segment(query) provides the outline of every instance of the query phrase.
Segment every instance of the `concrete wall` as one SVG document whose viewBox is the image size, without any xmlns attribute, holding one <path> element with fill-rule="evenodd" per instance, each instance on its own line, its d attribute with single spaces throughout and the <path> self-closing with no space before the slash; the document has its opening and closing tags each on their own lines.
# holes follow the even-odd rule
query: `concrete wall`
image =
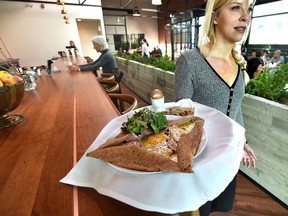
<svg viewBox="0 0 288 216">
<path fill-rule="evenodd" d="M 242 108 L 245 125 L 247 132 L 247 137 L 250 145 L 254 150 L 258 158 L 256 169 L 248 169 L 244 167 L 239 168 L 246 174 L 287 205 L 288 203 L 288 118 L 288 106 L 283 105 L 255 96 L 246 94 L 242 104 Z M 117 63 L 120 70 L 124 72 L 123 83 L 132 89 L 138 95 L 146 101 L 150 103 L 150 93 L 153 89 L 158 88 L 162 90 L 165 96 L 165 101 L 170 102 L 175 100 L 174 89 L 174 72 L 167 72 L 135 62 L 129 62 L 122 58 L 117 58 Z"/>
<path fill-rule="evenodd" d="M 247 138 L 251 146 L 254 150 L 257 156 L 257 166 L 256 170 L 243 167 L 239 168 L 246 174 L 258 183 L 285 203 L 288 204 L 288 106 L 282 105 L 262 98 L 247 94 L 244 98 L 242 105 L 243 114 Z"/>
</svg>

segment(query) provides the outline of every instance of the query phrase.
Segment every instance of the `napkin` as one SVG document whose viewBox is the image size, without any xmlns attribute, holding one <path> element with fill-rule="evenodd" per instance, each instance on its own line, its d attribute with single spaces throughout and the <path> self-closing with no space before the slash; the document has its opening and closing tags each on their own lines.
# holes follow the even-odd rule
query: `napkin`
<svg viewBox="0 0 288 216">
<path fill-rule="evenodd" d="M 245 129 L 240 125 L 222 113 L 214 109 L 192 101 L 189 99 L 184 99 L 174 103 L 168 103 L 164 105 L 168 107 L 179 105 L 182 106 L 191 106 L 195 107 L 195 115 L 200 117 L 205 120 L 204 128 L 207 134 L 208 140 L 205 148 L 198 157 L 194 159 L 193 166 L 194 173 L 185 173 L 163 172 L 152 173 L 129 170 L 118 168 L 100 160 L 86 156 L 86 153 L 98 148 L 102 144 L 111 136 L 111 132 L 117 131 L 121 126 L 122 122 L 126 121 L 128 117 L 132 116 L 135 111 L 130 112 L 114 119 L 107 124 L 79 161 L 64 178 L 59 181 L 63 183 L 77 186 L 93 188 L 102 194 L 111 197 L 135 207 L 143 210 L 159 212 L 170 214 L 181 212 L 189 211 L 197 209 L 206 202 L 215 198 L 227 187 L 237 173 L 241 162 L 243 150 Z"/>
</svg>

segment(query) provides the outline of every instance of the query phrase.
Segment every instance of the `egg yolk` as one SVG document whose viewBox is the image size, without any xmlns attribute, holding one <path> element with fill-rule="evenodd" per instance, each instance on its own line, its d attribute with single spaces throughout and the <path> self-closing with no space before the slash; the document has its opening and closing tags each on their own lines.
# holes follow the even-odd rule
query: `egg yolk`
<svg viewBox="0 0 288 216">
<path fill-rule="evenodd" d="M 147 140 L 148 143 L 150 144 L 154 144 L 154 145 L 163 141 L 164 139 L 163 135 L 159 134 L 155 134 L 150 136 L 149 136 Z"/>
</svg>

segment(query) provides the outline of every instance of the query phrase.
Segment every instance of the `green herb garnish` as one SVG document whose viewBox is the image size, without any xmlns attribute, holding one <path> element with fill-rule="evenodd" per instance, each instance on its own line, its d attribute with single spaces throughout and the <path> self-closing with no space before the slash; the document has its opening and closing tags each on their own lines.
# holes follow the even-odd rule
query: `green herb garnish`
<svg viewBox="0 0 288 216">
<path fill-rule="evenodd" d="M 151 129 L 155 132 L 153 133 L 158 133 L 162 130 L 168 127 L 168 123 L 167 119 L 163 113 L 157 113 L 152 111 L 147 108 L 144 108 L 135 113 L 132 117 L 128 118 L 127 121 L 122 124 L 122 128 L 127 130 L 137 135 L 141 134 L 141 133 L 147 129 Z"/>
</svg>

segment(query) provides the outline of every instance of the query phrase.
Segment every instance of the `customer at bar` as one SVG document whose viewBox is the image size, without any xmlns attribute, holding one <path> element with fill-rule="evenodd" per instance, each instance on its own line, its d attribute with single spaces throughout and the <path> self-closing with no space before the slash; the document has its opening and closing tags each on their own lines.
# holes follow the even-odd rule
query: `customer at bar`
<svg viewBox="0 0 288 216">
<path fill-rule="evenodd" d="M 245 90 L 245 84 L 249 79 L 245 71 L 246 67 L 246 62 L 242 56 L 237 50 L 237 43 L 247 38 L 251 17 L 251 13 L 254 3 L 252 0 L 208 0 L 206 6 L 205 19 L 197 48 L 182 53 L 177 62 L 175 73 L 175 90 L 176 100 L 190 98 L 194 101 L 216 109 L 222 112 L 243 126 L 243 120 L 241 108 L 241 104 Z M 201 216 L 207 216 L 214 211 L 222 211 L 226 212 L 232 210 L 236 187 L 236 176 L 221 194 L 213 200 L 205 203 L 199 210 Z M 250 147 L 245 140 L 242 161 L 243 165 L 247 167 L 256 167 L 256 157 L 251 147 Z"/>
<path fill-rule="evenodd" d="M 68 51 L 70 56 L 72 55 L 72 53 L 71 49 L 74 49 L 74 54 L 76 57 L 77 55 L 78 57 L 79 51 L 75 44 L 73 40 L 70 40 L 69 42 L 69 46 L 67 46 Z"/>
<path fill-rule="evenodd" d="M 271 58 L 270 63 L 275 64 L 277 66 L 280 64 L 284 64 L 284 58 L 285 57 L 281 56 L 281 50 L 277 50 L 274 52 L 274 56 Z"/>
<path fill-rule="evenodd" d="M 76 65 L 76 64 L 69 66 L 69 70 L 74 71 L 95 71 L 102 67 L 102 72 L 105 73 L 111 73 L 113 69 L 117 67 L 116 65 L 116 61 L 113 55 L 108 48 L 108 44 L 106 40 L 107 39 L 102 36 L 97 36 L 92 39 L 93 46 L 96 51 L 101 53 L 100 57 L 95 61 L 91 63 L 82 65 Z"/>
</svg>

